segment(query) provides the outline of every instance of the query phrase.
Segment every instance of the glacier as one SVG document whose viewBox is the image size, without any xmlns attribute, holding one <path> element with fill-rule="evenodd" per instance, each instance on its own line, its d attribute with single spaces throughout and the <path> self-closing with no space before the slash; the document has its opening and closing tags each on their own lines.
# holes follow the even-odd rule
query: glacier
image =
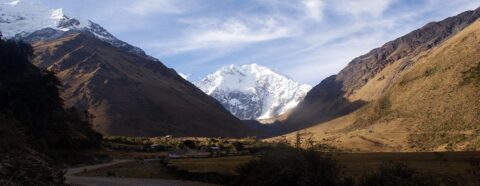
<svg viewBox="0 0 480 186">
<path fill-rule="evenodd" d="M 270 119 L 287 113 L 297 106 L 298 103 L 301 102 L 307 93 L 312 87 L 308 85 L 298 83 L 288 77 L 275 72 L 268 68 L 255 64 L 240 65 L 242 66 L 232 65 L 221 68 L 195 84 L 203 91 L 216 99 L 228 110 L 234 115 L 240 119 L 246 120 L 255 119 Z"/>
</svg>

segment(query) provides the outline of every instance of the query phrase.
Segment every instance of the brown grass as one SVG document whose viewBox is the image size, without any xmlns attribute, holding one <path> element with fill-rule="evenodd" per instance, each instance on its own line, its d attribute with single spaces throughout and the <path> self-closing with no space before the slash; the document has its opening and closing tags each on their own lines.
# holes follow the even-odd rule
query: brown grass
<svg viewBox="0 0 480 186">
<path fill-rule="evenodd" d="M 185 159 L 174 159 L 169 162 L 170 165 L 178 168 L 182 170 L 186 170 L 190 172 L 197 173 L 216 173 L 226 175 L 236 175 L 235 171 L 238 166 L 249 161 L 254 158 L 251 156 L 229 156 L 231 157 L 207 158 Z"/>
<path fill-rule="evenodd" d="M 443 153 L 439 152 L 438 153 L 428 152 L 419 152 L 415 153 L 356 153 L 340 154 L 334 157 L 345 167 L 345 172 L 347 176 L 358 177 L 371 172 L 376 171 L 381 164 L 391 161 L 402 162 L 422 173 L 431 174 L 447 177 L 459 181 L 472 182 L 475 178 L 470 173 L 472 167 L 471 166 L 470 162 L 472 158 L 480 156 L 480 152 L 447 152 Z"/>
<path fill-rule="evenodd" d="M 119 151 L 107 149 L 106 148 L 103 152 L 107 154 L 111 157 L 115 159 L 151 159 L 165 157 L 167 156 L 167 152 L 135 152 Z"/>
<path fill-rule="evenodd" d="M 125 178 L 149 178 L 172 179 L 180 179 L 172 174 L 169 174 L 160 161 L 138 161 L 136 162 L 131 162 L 119 164 L 107 167 L 105 167 L 93 170 L 87 170 L 87 172 L 79 173 L 78 176 L 95 177 L 107 177 L 111 176 Z"/>
<path fill-rule="evenodd" d="M 404 163 L 422 173 L 435 175 L 462 183 L 470 183 L 474 181 L 475 177 L 471 174 L 472 166 L 471 162 L 473 158 L 480 158 L 480 152 L 413 152 L 411 153 L 337 153 L 333 154 L 333 158 L 337 160 L 341 165 L 346 176 L 350 176 L 354 178 L 377 171 L 380 165 L 392 161 Z M 151 178 L 174 179 L 181 179 L 168 173 L 159 160 L 149 162 L 130 162 L 102 168 L 95 170 L 90 170 L 85 173 L 80 173 L 81 176 L 90 176 L 94 177 L 101 176 L 107 176 L 113 173 L 118 177 L 133 178 Z M 189 159 L 174 159 L 169 162 L 171 166 L 194 173 L 216 173 L 224 175 L 235 175 L 236 168 L 240 165 L 246 163 L 254 158 L 253 156 L 233 156 L 231 157 L 205 158 Z"/>
<path fill-rule="evenodd" d="M 480 114 L 480 86 L 475 83 L 478 79 L 478 66 L 480 66 L 480 21 L 477 21 L 459 33 L 433 48 L 409 59 L 413 60 L 408 69 L 399 73 L 397 69 L 404 61 L 400 60 L 393 63 L 380 72 L 363 87 L 349 97 L 350 101 L 359 100 L 371 101 L 367 105 L 353 113 L 318 125 L 304 130 L 313 133 L 318 142 L 355 151 L 379 152 L 388 151 L 448 151 L 479 150 Z M 294 140 L 295 132 L 285 135 L 290 141 Z"/>
</svg>

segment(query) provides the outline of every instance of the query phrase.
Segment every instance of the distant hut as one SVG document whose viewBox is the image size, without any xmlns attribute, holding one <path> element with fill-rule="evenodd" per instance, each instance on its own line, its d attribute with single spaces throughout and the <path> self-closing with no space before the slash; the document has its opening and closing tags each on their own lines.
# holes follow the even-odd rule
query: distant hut
<svg viewBox="0 0 480 186">
<path fill-rule="evenodd" d="M 169 152 L 168 157 L 171 158 L 184 158 L 188 157 L 188 151 L 184 150 L 177 150 Z"/>
</svg>

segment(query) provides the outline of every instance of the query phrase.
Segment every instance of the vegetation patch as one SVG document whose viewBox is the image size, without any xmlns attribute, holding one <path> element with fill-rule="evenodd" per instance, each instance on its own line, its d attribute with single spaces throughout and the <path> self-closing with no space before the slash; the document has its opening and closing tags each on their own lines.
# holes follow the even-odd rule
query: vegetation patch
<svg viewBox="0 0 480 186">
<path fill-rule="evenodd" d="M 475 145 L 475 140 L 478 134 L 479 126 L 472 122 L 463 118 L 464 114 L 462 110 L 456 110 L 450 115 L 443 115 L 439 113 L 429 113 L 425 118 L 420 118 L 422 123 L 418 125 L 417 132 L 410 134 L 408 142 L 411 147 L 418 150 L 425 151 L 437 150 L 438 148 L 442 148 L 445 150 L 464 150 L 468 149 L 472 150 L 476 150 L 480 149 Z M 459 145 L 464 144 L 470 144 L 466 147 L 461 147 L 464 149 L 458 149 Z"/>
<path fill-rule="evenodd" d="M 431 76 L 440 71 L 441 67 L 440 66 L 436 66 L 433 68 L 428 69 L 424 72 L 424 76 L 427 77 Z"/>
<path fill-rule="evenodd" d="M 409 167 L 407 164 L 399 162 L 386 162 L 379 167 L 377 171 L 364 175 L 359 181 L 358 186 L 370 186 L 393 185 L 423 185 L 427 186 L 441 185 L 441 180 L 437 177 L 430 175 L 423 174 L 414 169 Z"/>
<path fill-rule="evenodd" d="M 321 153 L 310 150 L 302 150 L 289 147 L 279 147 L 271 151 L 266 154 L 243 165 L 238 170 L 238 176 L 233 185 L 352 185 L 353 179 L 343 178 L 340 165 L 336 161 L 326 154 Z"/>
<path fill-rule="evenodd" d="M 368 106 L 361 110 L 357 113 L 358 118 L 352 126 L 352 127 L 356 128 L 357 127 L 365 127 L 373 124 L 382 119 L 387 119 L 394 113 L 391 109 L 391 103 L 388 95 L 386 95 L 373 102 Z"/>
<path fill-rule="evenodd" d="M 470 84 L 473 83 L 478 86 L 480 86 L 480 64 L 477 64 L 477 66 L 470 69 L 464 72 L 463 73 L 463 81 L 462 85 Z"/>
</svg>

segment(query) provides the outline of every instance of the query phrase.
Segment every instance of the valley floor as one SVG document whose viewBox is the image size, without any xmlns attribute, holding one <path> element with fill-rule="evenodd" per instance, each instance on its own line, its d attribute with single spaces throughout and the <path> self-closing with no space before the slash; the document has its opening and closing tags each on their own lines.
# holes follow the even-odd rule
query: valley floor
<svg viewBox="0 0 480 186">
<path fill-rule="evenodd" d="M 346 176 L 357 179 L 366 174 L 378 171 L 379 167 L 384 164 L 390 162 L 401 162 L 422 173 L 433 175 L 466 185 L 473 183 L 478 179 L 472 173 L 475 167 L 473 167 L 473 161 L 480 161 L 480 152 L 421 152 L 399 153 L 331 153 L 332 157 L 337 160 Z M 90 166 L 69 169 L 66 175 L 67 182 L 76 185 L 142 185 L 210 185 L 206 183 L 191 181 L 187 181 L 167 171 L 159 159 L 146 159 L 141 161 L 133 159 L 114 160 L 114 162 Z M 235 170 L 238 166 L 255 158 L 254 154 L 245 156 L 216 157 L 210 158 L 188 158 L 170 159 L 169 166 L 176 167 L 181 170 L 199 174 L 214 174 L 227 176 L 236 176 Z M 140 153 L 142 156 L 146 153 Z"/>
<path fill-rule="evenodd" d="M 136 160 L 125 159 L 123 160 L 116 160 L 112 162 L 108 163 L 94 165 L 74 168 L 68 169 L 65 177 L 68 184 L 83 186 L 135 186 L 139 185 L 146 186 L 208 186 L 213 184 L 208 184 L 199 182 L 178 180 L 165 179 L 131 178 L 105 177 L 93 177 L 89 176 L 77 175 L 86 172 L 101 169 L 132 162 L 135 162 Z M 146 162 L 158 160 L 156 159 L 152 159 L 150 160 L 145 160 Z"/>
</svg>

